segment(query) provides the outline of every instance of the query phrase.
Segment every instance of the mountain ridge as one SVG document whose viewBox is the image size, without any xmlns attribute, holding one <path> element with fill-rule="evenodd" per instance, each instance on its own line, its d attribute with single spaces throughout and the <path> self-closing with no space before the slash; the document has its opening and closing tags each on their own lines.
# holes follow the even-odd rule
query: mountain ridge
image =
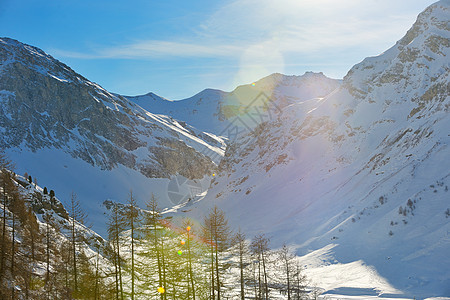
<svg viewBox="0 0 450 300">
<path fill-rule="evenodd" d="M 209 104 L 209 113 L 200 118 L 207 130 L 197 129 L 189 123 L 171 116 L 151 112 L 124 97 L 105 90 L 39 49 L 8 38 L 1 38 L 0 43 L 0 145 L 17 165 L 19 173 L 30 172 L 45 184 L 52 184 L 59 195 L 68 198 L 72 191 L 77 191 L 83 204 L 91 211 L 96 223 L 94 227 L 99 233 L 104 234 L 104 208 L 102 204 L 106 199 L 124 203 L 128 193 L 132 188 L 142 207 L 152 191 L 160 200 L 162 207 L 170 207 L 175 204 L 168 194 L 168 185 L 174 176 L 182 176 L 193 180 L 205 190 L 209 185 L 211 176 L 224 153 L 227 142 L 226 124 L 233 116 L 245 113 L 239 111 L 245 107 L 246 103 L 239 103 L 236 97 L 224 103 L 230 112 L 230 116 L 222 116 L 220 99 L 226 92 L 208 89 L 186 100 L 201 105 Z M 248 84 L 242 91 L 257 95 L 261 90 Z M 181 105 L 180 101 L 169 102 L 151 93 L 158 101 L 171 105 Z M 340 83 L 330 79 L 331 90 Z M 182 105 L 181 110 L 192 112 L 191 108 Z M 301 92 L 302 86 L 294 87 Z M 54 182 L 54 177 L 61 178 Z"/>
<path fill-rule="evenodd" d="M 445 255 L 450 247 L 448 236 L 450 222 L 446 216 L 449 180 L 448 166 L 449 147 L 450 69 L 448 57 L 450 42 L 450 8 L 447 0 L 432 5 L 423 12 L 411 29 L 398 43 L 381 55 L 365 59 L 350 70 L 340 88 L 325 97 L 288 105 L 274 118 L 262 124 L 227 150 L 216 177 L 205 197 L 200 201 L 185 208 L 187 215 L 197 219 L 215 204 L 224 209 L 232 223 L 253 235 L 263 232 L 270 232 L 273 247 L 279 247 L 286 239 L 297 246 L 297 254 L 304 255 L 334 245 L 328 255 L 334 264 L 348 264 L 362 259 L 406 296 L 449 295 L 450 274 L 440 266 L 450 264 Z M 314 267 L 309 274 L 323 274 L 330 260 L 324 259 L 323 265 Z M 353 288 L 375 288 L 356 284 Z M 336 286 L 329 291 L 352 287 Z"/>
<path fill-rule="evenodd" d="M 153 93 L 149 93 L 141 96 L 123 96 L 150 112 L 158 114 L 170 115 L 177 119 L 185 121 L 197 128 L 209 132 L 220 135 L 225 134 L 224 129 L 232 122 L 233 118 L 239 115 L 260 93 L 264 93 L 268 98 L 278 106 L 282 107 L 290 103 L 309 100 L 310 98 L 323 97 L 339 87 L 342 81 L 326 77 L 323 73 L 305 72 L 305 74 L 299 76 L 293 75 L 285 75 L 278 73 L 274 73 L 250 84 L 240 85 L 230 92 L 226 92 L 215 89 L 206 89 L 188 98 L 174 101 L 168 100 Z"/>
<path fill-rule="evenodd" d="M 191 179 L 201 180 L 215 169 L 215 164 L 208 155 L 212 153 L 217 157 L 223 155 L 225 144 L 221 138 L 207 134 L 186 124 L 181 124 L 171 117 L 152 114 L 122 97 L 112 94 L 72 70 L 41 50 L 14 40 L 2 38 L 0 44 L 0 146 L 17 165 L 19 173 L 30 172 L 49 185 L 55 177 L 61 179 L 54 183 L 56 192 L 69 198 L 72 190 L 78 191 L 84 204 L 92 211 L 95 219 L 99 220 L 96 229 L 104 235 L 104 210 L 101 206 L 104 200 L 112 198 L 123 202 L 130 189 L 134 189 L 143 204 L 150 195 L 145 187 L 152 187 L 162 195 L 161 204 L 167 206 L 171 204 L 165 193 L 165 187 L 157 187 L 173 175 L 180 174 Z"/>
</svg>

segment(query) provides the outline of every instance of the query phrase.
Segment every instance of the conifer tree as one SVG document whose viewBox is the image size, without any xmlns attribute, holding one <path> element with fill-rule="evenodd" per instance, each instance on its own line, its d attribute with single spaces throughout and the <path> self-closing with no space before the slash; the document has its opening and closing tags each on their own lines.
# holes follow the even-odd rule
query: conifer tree
<svg viewBox="0 0 450 300">
<path fill-rule="evenodd" d="M 116 299 L 124 299 L 123 289 L 122 274 L 122 261 L 120 249 L 120 234 L 123 230 L 125 225 L 120 213 L 118 205 L 114 204 L 112 207 L 107 226 L 108 236 L 109 241 L 112 246 L 112 259 L 114 264 L 115 272 L 114 274 L 115 278 L 115 291 Z"/>
<path fill-rule="evenodd" d="M 294 262 L 293 261 L 295 257 L 290 251 L 286 244 L 283 244 L 282 248 L 278 251 L 279 260 L 281 263 L 281 274 L 283 274 L 283 281 L 286 283 L 287 289 L 288 300 L 291 300 L 291 283 L 292 279 L 291 276 L 292 276 L 294 272 L 293 267 Z"/>
<path fill-rule="evenodd" d="M 245 289 L 244 272 L 245 266 L 244 262 L 244 258 L 248 253 L 248 245 L 245 239 L 245 235 L 239 228 L 239 231 L 235 234 L 234 239 L 233 241 L 236 246 L 237 254 L 239 257 L 240 282 L 240 294 L 241 300 L 245 300 Z"/>
<path fill-rule="evenodd" d="M 12 162 L 9 159 L 6 154 L 2 151 L 0 151 L 0 170 L 4 170 L 2 169 L 8 170 L 12 170 L 13 168 Z"/>
<path fill-rule="evenodd" d="M 267 271 L 266 266 L 267 256 L 269 249 L 269 240 L 264 234 L 260 234 L 255 236 L 250 246 L 252 253 L 256 256 L 258 264 L 258 273 L 259 295 L 260 299 L 264 293 L 265 298 L 269 300 L 269 293 L 267 277 Z M 262 274 L 262 279 L 261 277 Z"/>
<path fill-rule="evenodd" d="M 50 289 L 49 285 L 50 279 L 50 260 L 52 240 L 52 235 L 50 227 L 51 222 L 52 224 L 53 219 L 51 215 L 47 210 L 43 216 L 43 219 L 45 223 L 45 245 L 46 249 L 45 253 L 46 271 L 45 280 L 45 284 L 47 288 L 47 292 L 50 293 Z"/>
<path fill-rule="evenodd" d="M 193 224 L 191 220 L 188 219 L 184 221 L 183 226 L 185 228 L 187 237 L 185 242 L 188 254 L 187 258 L 188 260 L 188 267 L 187 271 L 188 279 L 188 297 L 189 297 L 191 293 L 192 295 L 193 300 L 197 299 L 196 298 L 195 290 L 194 277 L 192 265 L 192 261 L 191 244 L 192 244 L 191 231 Z"/>
<path fill-rule="evenodd" d="M 146 208 L 150 213 L 145 216 L 145 225 L 152 229 L 149 237 L 152 242 L 153 246 L 151 250 L 153 250 L 156 257 L 157 262 L 158 278 L 158 287 L 165 289 L 167 289 L 166 276 L 166 267 L 164 263 L 165 259 L 164 239 L 162 235 L 164 232 L 164 228 L 159 229 L 162 217 L 161 216 L 161 212 L 158 206 L 156 197 L 152 194 L 151 198 L 146 204 Z M 166 299 L 167 294 L 164 292 L 160 294 L 161 300 Z"/>
<path fill-rule="evenodd" d="M 80 203 L 75 193 L 73 191 L 71 194 L 71 199 L 69 205 L 70 227 L 70 241 L 72 260 L 71 265 L 72 269 L 72 273 L 74 281 L 74 286 L 73 286 L 75 295 L 78 291 L 78 260 L 77 249 L 80 242 L 82 238 L 81 234 L 78 229 L 78 224 L 84 224 L 87 216 L 85 212 L 82 208 Z"/>
<path fill-rule="evenodd" d="M 213 223 L 211 219 L 207 217 L 205 217 L 204 222 L 202 226 L 202 234 L 210 252 L 210 264 L 209 269 L 208 271 L 210 275 L 210 279 L 209 298 L 214 300 L 215 298 L 216 300 L 215 291 L 215 278 L 214 273 L 215 275 L 214 260 L 214 252 Z"/>
<path fill-rule="evenodd" d="M 294 290 L 294 295 L 296 300 L 302 300 L 305 293 L 305 287 L 307 279 L 305 275 L 302 272 L 302 268 L 299 262 L 295 262 L 294 264 L 294 268 L 293 281 L 295 287 Z"/>
<path fill-rule="evenodd" d="M 1 224 L 2 226 L 1 239 L 0 262 L 0 282 L 4 282 L 2 280 L 6 271 L 6 265 L 7 253 L 9 248 L 7 227 L 6 229 L 8 213 L 7 215 L 9 203 L 10 194 L 13 188 L 13 186 L 10 174 L 6 169 L 2 169 L 0 175 L 0 183 L 2 187 L 2 220 Z"/>
<path fill-rule="evenodd" d="M 217 292 L 217 299 L 220 300 L 221 298 L 221 288 L 222 284 L 221 279 L 221 265 L 219 259 L 219 253 L 225 250 L 228 246 L 229 242 L 230 230 L 228 225 L 228 221 L 225 216 L 225 213 L 216 206 L 210 211 L 209 215 L 205 217 L 203 227 L 206 239 L 210 239 L 211 247 L 211 255 L 213 259 L 211 263 L 212 285 L 212 298 L 215 299 L 214 292 L 214 286 L 216 286 Z"/>
<path fill-rule="evenodd" d="M 10 271 L 12 284 L 11 285 L 11 291 L 12 299 L 15 299 L 15 290 L 16 286 L 15 279 L 15 259 L 16 255 L 15 242 L 16 239 L 15 236 L 17 228 L 16 227 L 16 214 L 12 213 L 12 221 L 11 230 L 12 234 L 11 243 L 12 243 L 11 250 L 11 256 Z M 13 195 L 12 202 L 12 206 L 14 206 L 15 198 Z"/>
<path fill-rule="evenodd" d="M 135 232 L 139 214 L 138 213 L 136 200 L 133 195 L 132 191 L 130 191 L 128 200 L 127 201 L 128 206 L 127 207 L 124 220 L 127 226 L 130 230 L 131 248 L 131 271 L 130 269 L 131 275 L 131 299 L 134 300 L 135 294 L 135 243 L 136 245 L 135 236 Z"/>
<path fill-rule="evenodd" d="M 19 267 L 20 272 L 24 282 L 25 298 L 29 298 L 30 290 L 34 290 L 34 282 L 42 282 L 42 279 L 37 275 L 33 273 L 33 269 L 40 263 L 43 257 L 43 245 L 42 240 L 43 236 L 40 229 L 37 219 L 31 208 L 26 205 L 22 196 L 19 200 L 18 215 L 20 226 L 19 232 L 21 236 L 20 250 L 21 260 Z"/>
</svg>

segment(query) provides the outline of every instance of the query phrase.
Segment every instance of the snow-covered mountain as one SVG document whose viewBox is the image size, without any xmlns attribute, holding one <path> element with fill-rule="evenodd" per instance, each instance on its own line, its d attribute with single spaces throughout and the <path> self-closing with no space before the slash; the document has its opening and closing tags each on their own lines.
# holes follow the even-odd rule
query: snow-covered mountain
<svg viewBox="0 0 450 300">
<path fill-rule="evenodd" d="M 135 97 L 123 96 L 152 113 L 168 115 L 176 119 L 185 121 L 195 127 L 205 131 L 227 136 L 225 129 L 237 114 L 247 114 L 243 111 L 262 93 L 279 107 L 283 107 L 288 104 L 306 100 L 316 97 L 322 97 L 327 95 L 339 87 L 342 81 L 326 77 L 323 73 L 306 72 L 303 76 L 288 76 L 277 73 L 270 75 L 251 84 L 239 86 L 231 92 L 225 92 L 218 90 L 206 89 L 190 98 L 176 101 L 172 101 L 158 96 L 153 93 Z"/>
<path fill-rule="evenodd" d="M 450 295 L 450 194 L 448 190 L 450 185 L 450 113 L 450 0 L 436 2 L 420 14 L 416 22 L 403 38 L 383 54 L 368 58 L 353 67 L 346 76 L 341 87 L 325 97 L 306 100 L 286 106 L 277 116 L 261 124 L 252 132 L 228 148 L 217 175 L 205 197 L 194 204 L 184 208 L 188 215 L 199 218 L 214 204 L 224 209 L 235 227 L 239 226 L 250 235 L 269 231 L 274 248 L 285 242 L 297 245 L 297 253 L 311 257 L 313 262 L 306 260 L 308 274 L 336 293 L 368 294 L 373 288 L 380 293 L 402 293 L 411 297 Z M 353 267 L 354 265 L 365 266 L 365 270 Z"/>
<path fill-rule="evenodd" d="M 174 203 L 168 192 L 170 180 L 175 176 L 182 176 L 182 180 L 189 179 L 202 191 L 208 186 L 213 172 L 223 155 L 229 133 L 227 126 L 232 125 L 227 121 L 235 116 L 248 114 L 244 109 L 261 94 L 273 95 L 279 106 L 289 100 L 297 101 L 307 97 L 324 95 L 338 87 L 341 82 L 326 77 L 322 74 L 309 73 L 302 76 L 288 76 L 274 74 L 251 85 L 242 86 L 230 93 L 212 90 L 206 90 L 188 99 L 172 102 L 152 94 L 128 99 L 122 96 L 108 92 L 98 85 L 88 80 L 41 50 L 8 38 L 0 38 L 0 45 L 0 146 L 16 164 L 18 173 L 28 172 L 44 184 L 52 185 L 59 195 L 67 199 L 72 191 L 76 192 L 94 220 L 94 228 L 104 234 L 104 209 L 101 204 L 108 199 L 124 202 L 131 189 L 142 205 L 154 192 L 163 207 L 171 207 Z M 249 121 L 244 125 L 254 127 Z"/>
<path fill-rule="evenodd" d="M 34 151 L 44 148 L 59 148 L 72 155 L 102 169 L 109 170 L 120 164 L 139 171 L 148 177 L 167 177 L 171 174 L 190 172 L 182 175 L 193 178 L 202 176 L 207 169 L 191 168 L 184 164 L 192 159 L 196 165 L 207 167 L 208 163 L 189 148 L 215 147 L 214 151 L 223 152 L 221 139 L 208 138 L 203 142 L 204 134 L 186 125 L 184 127 L 170 117 L 151 114 L 120 96 L 115 96 L 76 73 L 69 68 L 38 49 L 4 37 L 0 42 L 2 59 L 0 84 L 2 104 L 1 120 L 3 135 L 1 142 L 1 148 L 20 147 Z M 173 160 L 180 152 L 191 159 L 180 160 L 168 166 L 168 161 Z M 174 140 L 182 142 L 177 144 Z"/>
<path fill-rule="evenodd" d="M 113 94 L 86 79 L 39 49 L 7 38 L 0 38 L 0 145 L 17 165 L 17 173 L 29 172 L 43 185 L 52 186 L 61 200 L 68 199 L 72 190 L 76 192 L 100 233 L 104 233 L 103 201 L 107 199 L 124 202 L 131 188 L 141 205 L 154 192 L 164 208 L 172 205 L 168 190 L 176 193 L 184 177 L 197 180 L 188 182 L 200 192 L 209 185 L 208 191 L 164 213 L 190 217 L 199 222 L 214 203 L 225 210 L 233 227 L 241 227 L 249 237 L 259 232 L 268 232 L 274 248 L 285 242 L 295 246 L 314 282 L 329 291 L 346 294 L 403 294 L 411 298 L 450 295 L 450 208 L 448 187 L 450 183 L 449 142 L 450 0 L 442 0 L 426 9 L 403 38 L 383 54 L 366 59 L 352 68 L 342 82 L 328 78 L 320 73 L 307 73 L 301 76 L 274 74 L 248 85 L 240 86 L 230 93 L 209 89 L 182 101 L 170 101 L 151 93 L 143 96 L 127 97 Z"/>
<path fill-rule="evenodd" d="M 212 173 L 225 148 L 224 140 L 211 134 L 207 134 L 171 117 L 153 114 L 122 97 L 114 95 L 86 79 L 39 49 L 8 38 L 0 38 L 0 146 L 16 164 L 18 174 L 28 172 L 45 185 L 52 185 L 58 194 L 67 199 L 72 191 L 77 192 L 95 221 L 94 228 L 99 229 L 98 225 L 103 222 L 101 203 L 110 198 L 123 202 L 131 188 L 142 203 L 150 197 L 151 191 L 162 196 L 161 205 L 170 206 L 166 187 L 170 177 L 179 174 L 187 178 L 199 180 Z"/>
</svg>

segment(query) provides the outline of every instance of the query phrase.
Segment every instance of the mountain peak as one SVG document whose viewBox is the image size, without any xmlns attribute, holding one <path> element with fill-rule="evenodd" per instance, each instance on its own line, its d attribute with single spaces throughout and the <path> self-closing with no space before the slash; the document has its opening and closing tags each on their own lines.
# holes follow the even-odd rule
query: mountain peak
<svg viewBox="0 0 450 300">
<path fill-rule="evenodd" d="M 318 73 L 310 71 L 306 71 L 303 75 L 287 75 L 279 73 L 273 73 L 255 82 L 255 84 L 261 84 L 269 82 L 276 83 L 280 83 L 284 81 L 288 81 L 303 80 L 314 78 L 319 79 L 317 78 L 325 79 L 323 78 L 329 79 L 331 79 L 330 78 L 324 75 L 323 72 L 318 72 Z"/>
<path fill-rule="evenodd" d="M 420 13 L 416 21 L 403 38 L 398 41 L 395 45 L 380 55 L 366 58 L 360 63 L 355 65 L 344 78 L 344 84 L 353 95 L 363 99 L 374 87 L 383 85 L 395 87 L 399 93 L 404 93 L 404 99 L 413 99 L 420 98 L 426 90 L 426 86 L 436 84 L 436 79 L 448 73 L 448 69 L 442 67 L 448 59 L 447 55 L 450 45 L 450 1 L 446 0 L 433 4 Z M 407 85 L 421 87 L 416 89 L 414 95 L 403 89 Z"/>
<path fill-rule="evenodd" d="M 450 1 L 448 0 L 443 0 L 433 4 L 426 8 L 423 12 L 419 14 L 416 21 L 406 34 L 398 43 L 403 46 L 406 46 L 413 42 L 415 38 L 424 33 L 428 31 L 428 34 L 436 33 L 441 30 L 444 31 L 450 31 L 449 19 Z"/>
<path fill-rule="evenodd" d="M 202 98 L 218 98 L 220 99 L 226 92 L 223 91 L 218 89 L 207 88 L 199 92 L 193 96 L 185 99 L 177 100 L 180 101 L 188 101 L 192 99 Z"/>
</svg>

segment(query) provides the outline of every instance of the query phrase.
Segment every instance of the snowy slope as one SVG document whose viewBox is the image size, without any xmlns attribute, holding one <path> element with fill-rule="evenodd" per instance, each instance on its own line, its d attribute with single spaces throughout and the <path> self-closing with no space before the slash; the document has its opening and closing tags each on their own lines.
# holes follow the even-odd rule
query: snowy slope
<svg viewBox="0 0 450 300">
<path fill-rule="evenodd" d="M 271 75 L 252 84 L 239 87 L 230 93 L 208 89 L 188 99 L 172 102 L 152 94 L 130 98 L 111 94 L 38 49 L 7 38 L 0 38 L 0 145 L 16 163 L 19 173 L 27 172 L 67 200 L 73 189 L 94 221 L 94 229 L 104 234 L 103 200 L 111 199 L 124 203 L 131 188 L 140 204 L 147 200 L 152 192 L 158 196 L 162 207 L 169 207 L 168 187 L 177 173 L 196 179 L 206 188 L 224 150 L 226 141 L 231 142 L 207 193 L 166 212 L 183 211 L 199 222 L 212 205 L 217 204 L 225 210 L 233 226 L 239 226 L 250 235 L 263 231 L 270 234 L 273 248 L 286 242 L 295 246 L 307 266 L 307 273 L 320 287 L 337 294 L 373 295 L 379 293 L 421 297 L 450 295 L 450 260 L 449 165 L 449 88 L 450 1 L 446 0 L 431 6 L 421 14 L 411 29 L 396 45 L 379 56 L 366 59 L 352 68 L 342 82 L 327 78 L 322 74 L 308 73 L 302 76 Z M 232 139 L 227 128 L 237 122 L 248 127 L 241 139 Z"/>
<path fill-rule="evenodd" d="M 19 174 L 27 172 L 41 184 L 51 186 L 63 199 L 67 199 L 72 191 L 76 192 L 94 220 L 94 228 L 103 234 L 104 222 L 102 204 L 108 198 L 124 202 L 130 190 L 134 190 L 142 205 L 153 192 L 160 198 L 161 206 L 171 206 L 167 193 L 167 185 L 171 176 L 180 174 L 188 178 L 200 180 L 212 173 L 223 154 L 226 145 L 223 139 L 196 129 L 185 123 L 164 115 L 153 114 L 120 96 L 114 95 L 83 77 L 39 49 L 8 38 L 0 38 L 0 146 L 15 163 Z"/>
<path fill-rule="evenodd" d="M 210 176 L 223 155 L 229 135 L 226 126 L 230 125 L 227 119 L 239 114 L 244 115 L 249 113 L 240 111 L 248 105 L 245 101 L 251 100 L 263 92 L 274 97 L 274 101 L 286 103 L 286 97 L 294 101 L 304 97 L 324 95 L 338 87 L 340 82 L 326 77 L 322 74 L 309 73 L 302 76 L 287 76 L 275 74 L 261 80 L 252 85 L 238 87 L 233 93 L 227 93 L 215 90 L 206 90 L 188 99 L 172 102 L 152 94 L 134 98 L 130 101 L 124 97 L 111 93 L 80 75 L 39 49 L 8 38 L 0 38 L 0 146 L 16 164 L 18 174 L 29 172 L 42 184 L 51 186 L 63 199 L 67 199 L 72 191 L 76 192 L 94 221 L 94 228 L 104 235 L 104 215 L 103 200 L 110 199 L 121 202 L 126 201 L 129 191 L 133 190 L 141 206 L 154 192 L 163 207 L 171 207 L 174 201 L 168 194 L 168 185 L 177 175 L 196 180 L 194 184 L 202 186 L 200 191 L 209 186 Z"/>
<path fill-rule="evenodd" d="M 446 212 L 449 208 L 450 164 L 449 135 L 450 77 L 450 1 L 439 1 L 420 14 L 415 24 L 397 44 L 379 56 L 368 58 L 353 67 L 344 79 L 343 87 L 327 96 L 292 104 L 284 108 L 277 118 L 265 123 L 227 150 L 219 172 L 203 200 L 189 207 L 191 216 L 198 218 L 215 203 L 224 209 L 234 225 L 239 226 L 251 234 L 269 232 L 274 248 L 285 242 L 297 245 L 297 253 L 303 255 L 335 244 L 314 268 L 333 264 L 365 264 L 389 284 L 377 285 L 377 280 L 357 284 L 349 278 L 357 276 L 358 272 L 347 272 L 344 280 L 324 284 L 328 290 L 344 294 L 348 293 L 363 294 L 374 288 L 380 293 L 398 292 L 410 297 L 450 296 L 450 216 Z M 309 271 L 320 281 L 330 269 L 326 269 Z"/>
<path fill-rule="evenodd" d="M 186 146 L 199 150 L 209 148 L 219 154 L 223 153 L 223 140 L 206 136 L 207 142 L 203 141 L 204 133 L 186 124 L 180 123 L 170 117 L 151 114 L 121 96 L 113 95 L 96 84 L 87 80 L 41 50 L 7 38 L 1 38 L 0 43 L 0 57 L 2 61 L 0 72 L 0 92 L 2 104 L 1 124 L 4 135 L 1 141 L 1 147 L 22 146 L 33 151 L 44 148 L 59 148 L 68 147 L 67 152 L 103 169 L 110 169 L 119 164 L 138 170 L 150 177 L 166 177 L 172 170 L 162 160 L 158 151 L 162 148 L 176 148 L 168 145 L 172 138 L 181 141 Z M 182 144 L 176 150 L 184 150 Z M 200 174 L 189 174 L 194 177 Z M 149 163 L 142 162 L 147 159 Z"/>
<path fill-rule="evenodd" d="M 57 195 L 54 197 L 44 193 L 44 188 L 34 183 L 29 183 L 27 179 L 19 175 L 14 175 L 13 182 L 18 188 L 19 193 L 23 196 L 27 207 L 31 208 L 31 210 L 37 218 L 38 224 L 42 233 L 46 232 L 47 223 L 45 221 L 45 214 L 51 220 L 49 226 L 53 236 L 52 237 L 61 248 L 64 243 L 68 243 L 71 237 L 71 229 L 73 220 L 68 211 L 69 203 L 63 203 L 59 200 Z M 98 249 L 103 249 L 108 246 L 107 241 L 90 228 L 89 225 L 75 221 L 75 230 L 84 238 L 79 243 L 79 251 L 82 251 L 92 261 L 96 259 Z M 110 262 L 99 253 L 103 272 L 110 271 Z M 45 262 L 41 260 L 41 263 L 36 264 L 34 272 L 37 274 L 43 274 L 46 272 L 45 267 Z M 53 260 L 51 269 L 60 262 L 57 260 Z M 13 213 L 6 207 L 7 214 L 11 215 Z M 51 259 L 61 259 L 55 255 Z M 0 210 L 3 214 L 3 205 Z M 24 226 L 20 222 L 18 226 Z"/>
</svg>

